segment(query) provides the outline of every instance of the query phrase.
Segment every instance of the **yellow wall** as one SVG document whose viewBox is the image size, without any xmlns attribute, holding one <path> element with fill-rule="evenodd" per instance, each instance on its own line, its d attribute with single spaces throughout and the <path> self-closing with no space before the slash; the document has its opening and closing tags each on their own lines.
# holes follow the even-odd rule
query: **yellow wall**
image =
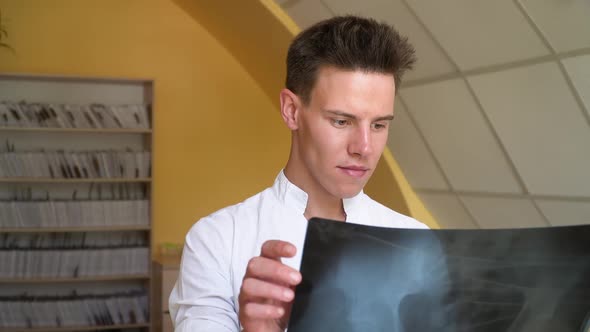
<svg viewBox="0 0 590 332">
<path fill-rule="evenodd" d="M 287 45 L 293 35 L 293 26 L 280 28 L 283 21 L 265 7 L 269 2 L 232 0 L 232 11 L 224 11 L 229 4 L 222 5 L 214 1 L 178 0 L 50 0 L 0 0 L 0 7 L 11 38 L 7 40 L 16 51 L 16 55 L 0 49 L 0 72 L 106 77 L 146 78 L 155 80 L 154 131 L 154 197 L 153 235 L 154 243 L 183 241 L 186 230 L 199 218 L 229 204 L 236 203 L 270 185 L 279 169 L 284 165 L 288 154 L 289 135 L 276 109 L 278 92 L 284 79 L 283 56 Z M 419 216 L 421 212 L 429 213 L 419 205 L 405 205 L 409 196 L 411 204 L 413 192 L 409 186 L 398 188 L 395 179 L 401 175 L 392 173 L 390 163 L 382 161 L 376 175 L 367 189 L 376 199 L 397 210 Z M 240 38 L 228 38 L 233 30 L 226 30 L 230 22 L 241 24 Z M 272 48 L 264 48 L 268 43 L 264 31 L 271 31 Z M 243 47 L 243 40 L 247 40 L 249 47 Z"/>
<path fill-rule="evenodd" d="M 0 8 L 6 21 L 10 44 L 16 51 L 16 55 L 0 49 L 0 71 L 8 72 L 106 77 L 150 78 L 155 80 L 154 173 L 154 242 L 182 242 L 186 232 L 196 219 L 229 204 L 236 203 L 270 185 L 287 158 L 290 136 L 273 104 L 252 78 L 226 49 L 189 15 L 171 0 L 98 0 L 94 1 L 62 0 L 43 1 L 35 0 L 0 0 Z"/>
</svg>

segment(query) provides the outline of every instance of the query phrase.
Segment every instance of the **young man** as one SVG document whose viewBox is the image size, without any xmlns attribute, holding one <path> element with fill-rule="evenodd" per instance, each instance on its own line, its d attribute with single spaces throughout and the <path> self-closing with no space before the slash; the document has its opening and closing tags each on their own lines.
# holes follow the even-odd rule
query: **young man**
<svg viewBox="0 0 590 332">
<path fill-rule="evenodd" d="M 218 211 L 196 223 L 187 235 L 179 278 L 170 298 L 170 310 L 177 331 L 238 331 L 259 332 L 284 331 L 287 325 L 295 287 L 301 280 L 299 269 L 307 221 L 312 216 L 374 226 L 412 228 L 425 228 L 423 224 L 393 211 L 369 198 L 362 190 L 372 174 L 387 142 L 389 124 L 394 116 L 394 97 L 402 75 L 415 61 L 413 47 L 390 26 L 369 19 L 347 16 L 333 18 L 314 25 L 297 36 L 290 47 L 287 58 L 287 82 L 280 94 L 282 118 L 292 133 L 291 152 L 284 170 L 280 172 L 273 186 L 239 204 Z"/>
</svg>

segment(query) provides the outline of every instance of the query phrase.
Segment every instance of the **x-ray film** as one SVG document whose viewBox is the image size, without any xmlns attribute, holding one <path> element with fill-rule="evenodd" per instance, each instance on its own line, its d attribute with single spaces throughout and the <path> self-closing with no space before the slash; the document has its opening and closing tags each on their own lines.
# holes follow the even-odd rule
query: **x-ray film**
<svg viewBox="0 0 590 332">
<path fill-rule="evenodd" d="M 289 325 L 288 332 L 373 332 L 377 331 L 398 332 L 590 332 L 590 226 L 488 230 L 420 230 L 371 227 L 314 218 L 309 221 L 301 265 L 303 281 L 297 288 Z"/>
</svg>

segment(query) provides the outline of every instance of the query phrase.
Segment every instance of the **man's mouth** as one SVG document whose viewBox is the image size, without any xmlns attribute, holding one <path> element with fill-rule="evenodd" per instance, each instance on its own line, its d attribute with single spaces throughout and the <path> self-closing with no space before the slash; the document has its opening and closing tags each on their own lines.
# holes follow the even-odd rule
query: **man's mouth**
<svg viewBox="0 0 590 332">
<path fill-rule="evenodd" d="M 338 168 L 340 169 L 346 174 L 353 177 L 360 178 L 364 176 L 369 170 L 368 168 L 361 166 L 351 165 L 349 166 L 339 166 Z"/>
</svg>

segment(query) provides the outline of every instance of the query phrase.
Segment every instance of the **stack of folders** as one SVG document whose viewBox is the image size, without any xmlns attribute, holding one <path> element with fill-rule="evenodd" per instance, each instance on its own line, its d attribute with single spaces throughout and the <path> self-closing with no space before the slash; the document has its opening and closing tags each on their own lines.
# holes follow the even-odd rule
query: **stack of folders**
<svg viewBox="0 0 590 332">
<path fill-rule="evenodd" d="M 68 233 L 8 233 L 0 234 L 0 278 L 14 279 L 23 278 L 69 278 L 103 276 L 136 275 L 147 275 L 149 267 L 149 258 L 148 239 L 143 232 L 136 231 L 132 232 L 106 232 L 88 233 L 84 232 Z"/>
<path fill-rule="evenodd" d="M 70 232 L 48 233 L 0 233 L 0 250 L 29 249 L 93 249 L 117 247 L 136 247 L 147 246 L 149 243 L 145 234 L 140 231 L 119 231 L 117 232 Z"/>
<path fill-rule="evenodd" d="M 16 152 L 10 147 L 7 152 L 0 152 L 0 177 L 32 177 L 76 179 L 85 178 L 148 178 L 151 172 L 150 161 L 151 155 L 150 151 L 118 151 L 114 150 L 104 151 L 30 151 Z"/>
<path fill-rule="evenodd" d="M 107 105 L 96 103 L 83 105 L 73 104 L 55 104 L 45 103 L 20 101 L 22 102 L 0 101 L 0 126 L 13 127 L 37 127 L 60 128 L 115 128 L 138 129 L 150 129 L 150 105 Z"/>
<path fill-rule="evenodd" d="M 145 247 L 119 248 L 85 249 L 80 250 L 72 249 L 65 250 L 39 249 L 0 250 L 0 278 L 14 279 L 19 278 L 70 278 L 100 276 L 139 275 L 147 275 L 149 267 L 149 249 Z"/>
<path fill-rule="evenodd" d="M 12 228 L 75 227 L 129 226 L 147 226 L 149 222 L 149 202 L 145 200 L 99 200 L 55 201 L 50 200 L 46 201 L 0 201 L 0 228 Z"/>
<path fill-rule="evenodd" d="M 125 293 L 115 293 L 103 295 L 42 296 L 0 296 L 0 327 L 14 328 L 54 327 L 109 325 L 134 324 L 148 323 L 148 300 L 146 292 L 134 291 Z"/>
</svg>

